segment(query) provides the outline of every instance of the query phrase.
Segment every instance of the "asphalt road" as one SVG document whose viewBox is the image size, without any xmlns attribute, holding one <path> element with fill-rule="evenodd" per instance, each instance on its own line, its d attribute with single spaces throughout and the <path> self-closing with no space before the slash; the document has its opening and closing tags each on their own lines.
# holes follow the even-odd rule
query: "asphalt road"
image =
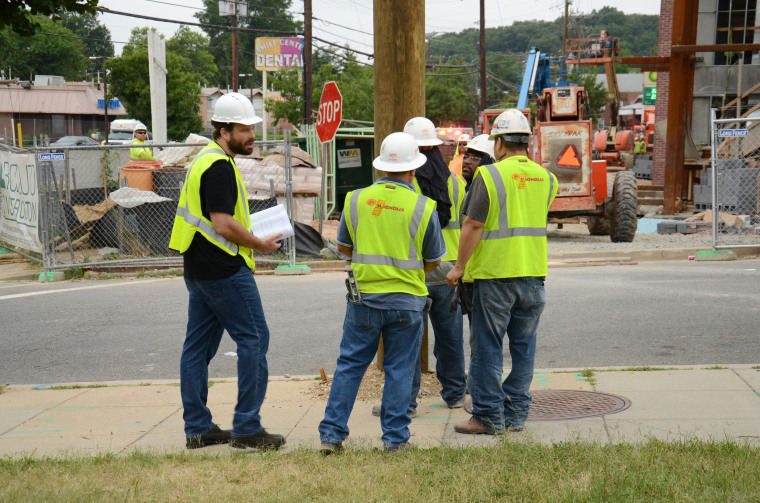
<svg viewBox="0 0 760 503">
<path fill-rule="evenodd" d="M 760 364 L 760 260 L 742 260 L 731 262 L 651 262 L 622 266 L 552 268 L 546 283 L 548 304 L 540 323 L 536 368 L 580 368 L 612 366 L 746 364 Z M 31 384 L 123 380 L 178 379 L 180 354 L 186 323 L 187 293 L 182 278 L 37 283 L 12 283 L 0 285 L 0 384 Z M 344 273 L 313 273 L 306 276 L 257 276 L 271 333 L 269 358 L 270 375 L 317 375 L 321 366 L 332 372 L 337 357 L 345 307 Z M 211 378 L 236 376 L 236 357 L 224 354 L 236 351 L 233 343 L 226 335 L 209 371 Z"/>
</svg>

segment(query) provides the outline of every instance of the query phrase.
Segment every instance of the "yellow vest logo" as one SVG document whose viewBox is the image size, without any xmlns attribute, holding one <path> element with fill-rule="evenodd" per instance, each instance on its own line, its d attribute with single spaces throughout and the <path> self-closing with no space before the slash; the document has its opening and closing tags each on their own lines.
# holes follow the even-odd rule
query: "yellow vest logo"
<svg viewBox="0 0 760 503">
<path fill-rule="evenodd" d="M 372 216 L 379 216 L 382 212 L 383 209 L 394 211 L 405 212 L 404 208 L 393 206 L 387 206 L 385 200 L 376 201 L 373 199 L 368 199 L 366 204 L 370 206 L 375 206 L 372 213 Z"/>
<path fill-rule="evenodd" d="M 535 181 L 542 182 L 545 180 L 542 178 L 528 178 L 526 174 L 518 174 L 516 173 L 511 176 L 515 181 L 519 180 L 518 189 L 524 189 L 527 182 L 533 182 Z"/>
</svg>

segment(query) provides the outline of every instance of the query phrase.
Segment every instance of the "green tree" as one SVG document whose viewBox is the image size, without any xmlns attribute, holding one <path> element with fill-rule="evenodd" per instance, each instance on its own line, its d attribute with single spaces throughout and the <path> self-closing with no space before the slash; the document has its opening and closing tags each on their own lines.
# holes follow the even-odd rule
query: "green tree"
<svg viewBox="0 0 760 503">
<path fill-rule="evenodd" d="M 97 13 L 98 0 L 4 0 L 0 5 L 0 28 L 10 27 L 18 34 L 29 36 L 42 28 L 41 19 L 57 20 L 61 19 L 61 13 L 67 11 L 79 13 L 87 13 L 93 15 Z"/>
<path fill-rule="evenodd" d="M 476 66 L 464 64 L 464 60 L 456 58 L 449 59 L 448 66 L 438 66 L 428 71 L 426 78 L 426 117 L 430 118 L 437 126 L 453 124 L 473 124 L 476 116 L 478 107 L 476 86 L 478 71 Z"/>
<path fill-rule="evenodd" d="M 186 59 L 191 65 L 185 70 L 196 74 L 198 80 L 207 85 L 214 82 L 218 69 L 213 56 L 209 50 L 209 41 L 205 36 L 192 30 L 186 26 L 181 26 L 170 39 L 166 42 L 166 49 L 171 52 Z"/>
<path fill-rule="evenodd" d="M 261 75 L 255 68 L 255 38 L 260 37 L 283 36 L 296 36 L 302 32 L 302 23 L 294 21 L 290 11 L 292 0 L 257 0 L 255 4 L 248 2 L 247 7 L 247 16 L 238 16 L 238 27 L 244 31 L 238 31 L 238 73 Z M 232 38 L 231 31 L 208 27 L 204 27 L 214 59 L 220 70 L 217 74 L 215 85 L 221 87 L 230 86 L 232 82 L 230 69 L 232 64 Z M 199 22 L 210 25 L 231 27 L 232 16 L 219 16 L 218 0 L 204 0 L 205 10 L 194 14 Z"/>
<path fill-rule="evenodd" d="M 267 98 L 265 105 L 266 111 L 271 114 L 271 122 L 275 123 L 279 120 L 284 118 L 290 123 L 296 126 L 301 125 L 303 118 L 303 88 L 299 77 L 300 71 L 297 69 L 285 69 L 271 73 L 271 79 L 268 84 L 272 90 L 277 90 L 280 94 L 283 100 L 278 100 L 271 98 Z"/>
<path fill-rule="evenodd" d="M 115 53 L 110 31 L 105 25 L 99 23 L 96 16 L 88 13 L 82 14 L 65 11 L 61 13 L 61 22 L 62 26 L 81 38 L 82 46 L 82 51 L 85 57 L 104 57 L 108 58 L 113 57 Z M 89 60 L 91 69 L 96 72 L 102 74 L 104 60 L 100 59 Z"/>
<path fill-rule="evenodd" d="M 319 101 L 325 82 L 335 81 L 341 93 L 343 101 L 342 110 L 342 120 L 348 121 L 372 122 L 374 118 L 374 76 L 372 67 L 360 64 L 347 50 L 341 57 L 332 56 L 322 51 L 316 51 L 315 55 L 322 63 L 312 78 L 312 101 L 314 109 L 311 114 L 316 118 Z M 274 72 L 269 84 L 271 88 L 281 93 L 283 101 L 268 99 L 265 107 L 272 115 L 274 121 L 284 117 L 292 124 L 297 126 L 301 124 L 303 119 L 303 86 L 299 80 L 299 71 L 294 69 Z"/>
<path fill-rule="evenodd" d="M 596 73 L 592 68 L 581 74 L 580 84 L 584 87 L 588 98 L 588 108 L 587 113 L 591 114 L 586 118 L 590 118 L 594 121 L 598 121 L 603 114 L 605 108 L 608 104 L 607 95 L 607 91 L 605 85 L 596 81 Z"/>
<path fill-rule="evenodd" d="M 132 30 L 129 44 L 124 47 L 121 56 L 108 61 L 106 65 L 110 68 L 109 91 L 121 100 L 130 117 L 138 119 L 151 127 L 151 113 L 147 40 L 147 27 Z M 169 140 L 183 141 L 189 133 L 197 133 L 201 131 L 203 123 L 199 114 L 201 90 L 196 79 L 191 62 L 184 57 L 176 54 L 167 48 L 166 55 L 166 67 L 168 71 L 166 78 L 167 100 L 167 135 Z"/>
<path fill-rule="evenodd" d="M 38 33 L 30 36 L 22 35 L 11 27 L 7 26 L 0 32 L 0 68 L 6 69 L 10 68 L 12 75 L 27 77 L 36 74 L 62 75 L 66 80 L 82 80 L 85 76 L 87 61 L 82 52 L 82 42 L 75 34 L 61 25 L 60 21 L 54 21 L 43 16 L 36 16 L 35 21 L 39 29 Z"/>
</svg>

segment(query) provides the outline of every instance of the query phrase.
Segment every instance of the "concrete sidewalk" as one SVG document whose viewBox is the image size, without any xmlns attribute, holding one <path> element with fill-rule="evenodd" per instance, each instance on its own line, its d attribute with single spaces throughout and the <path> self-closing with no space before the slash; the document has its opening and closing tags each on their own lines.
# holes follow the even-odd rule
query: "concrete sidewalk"
<svg viewBox="0 0 760 503">
<path fill-rule="evenodd" d="M 596 370 L 593 385 L 575 370 L 538 370 L 534 382 L 534 408 L 538 394 L 550 395 L 549 390 L 574 390 L 585 396 L 620 399 L 631 404 L 623 410 L 599 416 L 575 419 L 529 420 L 523 433 L 507 433 L 509 441 L 535 441 L 546 443 L 569 441 L 587 441 L 601 443 L 635 442 L 652 438 L 673 441 L 695 438 L 718 441 L 729 440 L 760 446 L 760 369 L 735 364 L 729 368 L 683 367 L 656 371 Z M 181 401 L 177 382 L 130 383 L 101 383 L 107 386 L 97 388 L 10 386 L 0 396 L 0 457 L 94 456 L 108 453 L 119 454 L 137 451 L 166 453 L 185 450 Z M 317 427 L 323 416 L 327 397 L 319 397 L 320 383 L 310 378 L 271 380 L 261 414 L 266 430 L 287 436 L 286 450 L 302 447 L 315 448 L 319 446 Z M 497 437 L 482 435 L 471 436 L 454 433 L 453 424 L 469 416 L 463 409 L 449 410 L 438 397 L 421 399 L 418 415 L 411 423 L 412 442 L 419 447 L 489 445 L 497 441 Z M 346 446 L 381 446 L 379 419 L 371 415 L 371 402 L 358 401 L 349 422 L 351 433 Z M 213 384 L 209 394 L 209 404 L 216 422 L 223 428 L 230 428 L 237 394 L 236 381 L 230 380 Z M 216 445 L 193 452 L 229 452 L 229 445 Z"/>
</svg>

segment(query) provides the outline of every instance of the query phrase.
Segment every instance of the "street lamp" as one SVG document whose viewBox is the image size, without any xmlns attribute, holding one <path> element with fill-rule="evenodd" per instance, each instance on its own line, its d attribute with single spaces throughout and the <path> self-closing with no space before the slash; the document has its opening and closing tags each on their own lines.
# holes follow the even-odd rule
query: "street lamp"
<svg viewBox="0 0 760 503">
<path fill-rule="evenodd" d="M 104 82 L 104 109 L 105 131 L 105 143 L 109 142 L 108 141 L 109 133 L 108 108 L 107 87 L 107 70 L 104 62 L 103 66 Z M 89 59 L 94 60 L 106 60 L 110 58 L 106 57 L 89 57 Z"/>
</svg>

